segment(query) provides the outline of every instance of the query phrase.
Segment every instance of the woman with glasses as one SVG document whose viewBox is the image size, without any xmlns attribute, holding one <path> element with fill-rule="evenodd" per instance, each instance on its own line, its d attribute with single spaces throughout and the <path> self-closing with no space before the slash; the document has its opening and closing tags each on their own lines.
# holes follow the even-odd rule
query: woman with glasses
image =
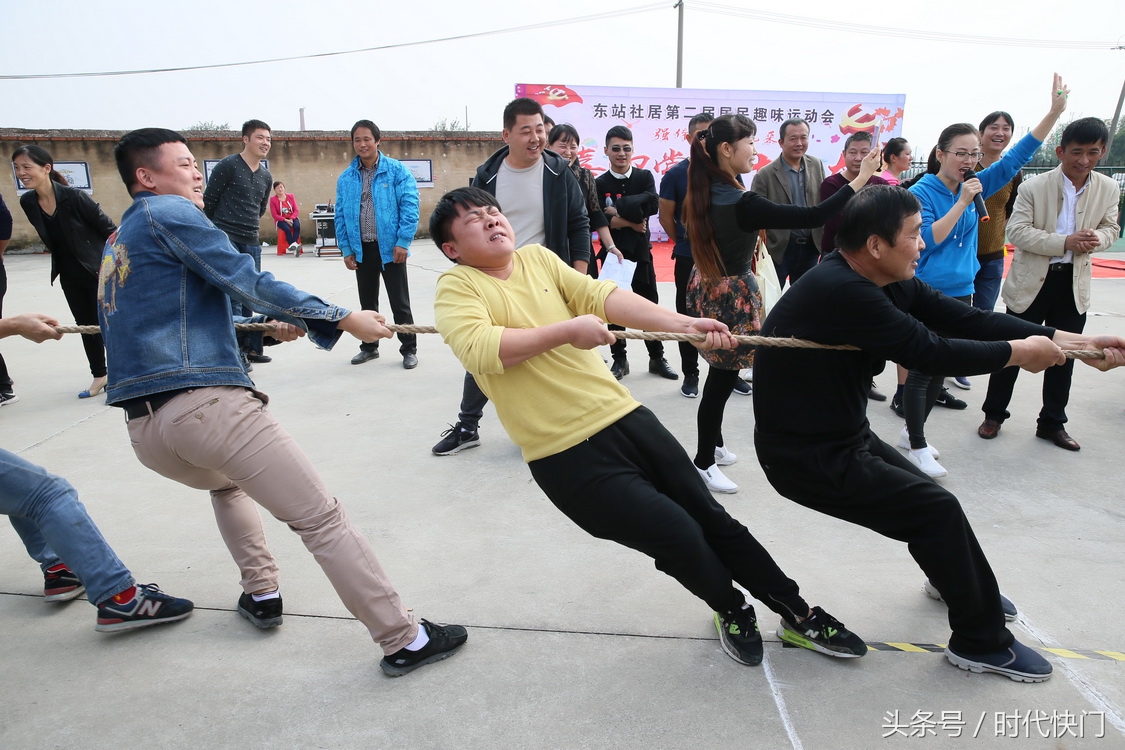
<svg viewBox="0 0 1125 750">
<path fill-rule="evenodd" d="M 917 266 L 917 277 L 944 294 L 970 305 L 979 268 L 977 249 L 980 218 L 974 205 L 976 195 L 986 199 L 1004 187 L 1034 155 L 1065 109 L 1068 91 L 1057 73 L 1052 82 L 1050 108 L 1046 116 L 1003 157 L 967 180 L 966 172 L 975 169 L 983 156 L 979 130 L 967 123 L 954 124 L 943 130 L 929 160 L 928 172 L 910 188 L 922 205 L 922 238 L 925 244 Z M 936 460 L 938 451 L 927 443 L 924 433 L 925 420 L 935 403 L 962 410 L 968 405 L 943 390 L 944 377 L 912 371 L 907 377 L 902 400 L 906 422 L 898 446 L 909 449 L 909 459 L 926 474 L 936 478 L 949 473 Z"/>
<path fill-rule="evenodd" d="M 881 152 L 876 148 L 864 159 L 858 176 L 822 203 L 810 207 L 776 204 L 752 191 L 746 191 L 739 178 L 752 170 L 756 160 L 755 123 L 744 115 L 727 115 L 717 118 L 692 141 L 688 185 L 683 214 L 696 267 L 689 281 L 687 307 L 696 315 L 722 320 L 734 334 L 752 335 L 761 330 L 761 295 L 751 267 L 760 229 L 818 228 L 835 215 L 881 166 Z M 726 448 L 721 430 L 725 405 L 737 381 L 740 369 L 752 367 L 753 347 L 741 345 L 731 350 L 699 351 L 709 367 L 697 414 L 698 441 L 694 464 L 710 491 L 733 494 L 738 488 L 719 468 L 736 462 L 738 456 Z"/>
<path fill-rule="evenodd" d="M 620 261 L 624 257 L 613 243 L 609 228 L 609 222 L 602 210 L 594 178 L 590 170 L 581 166 L 578 159 L 580 138 L 574 126 L 568 123 L 552 126 L 548 136 L 548 147 L 564 158 L 585 194 L 587 212 L 589 217 L 591 230 L 598 235 L 602 248 L 596 259 L 592 257 L 587 269 L 588 275 L 598 278 L 598 265 L 596 261 L 603 261 L 608 253 L 614 253 Z"/>
<path fill-rule="evenodd" d="M 21 207 L 51 255 L 51 283 L 58 277 L 69 307 L 78 325 L 98 325 L 98 278 L 105 242 L 117 227 L 88 194 L 79 189 L 68 186 L 64 177 L 56 170 L 50 153 L 37 145 L 23 145 L 11 155 L 16 176 L 28 190 L 20 199 Z M 93 379 L 89 387 L 78 394 L 78 398 L 89 398 L 101 392 L 106 384 L 106 359 L 103 341 L 100 334 L 83 334 L 81 338 Z"/>
</svg>

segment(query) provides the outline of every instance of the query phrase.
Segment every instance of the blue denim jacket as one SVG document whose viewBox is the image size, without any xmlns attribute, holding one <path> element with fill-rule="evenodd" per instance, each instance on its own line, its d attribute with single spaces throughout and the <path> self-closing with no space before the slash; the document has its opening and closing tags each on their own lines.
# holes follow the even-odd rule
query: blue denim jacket
<svg viewBox="0 0 1125 750">
<path fill-rule="evenodd" d="M 266 316 L 232 319 L 230 297 L 272 318 L 302 326 L 316 345 L 330 350 L 342 333 L 335 324 L 350 312 L 254 269 L 253 258 L 235 251 L 224 231 L 217 229 L 198 207 L 184 197 L 139 192 L 123 216 L 119 228 L 107 241 L 100 268 L 99 319 L 107 354 L 108 369 L 107 402 L 111 404 L 176 389 L 219 385 L 254 386 L 243 368 L 233 322 L 262 322 Z"/>
<path fill-rule="evenodd" d="M 419 195 L 416 181 L 412 173 L 399 161 L 380 153 L 379 161 L 372 185 L 372 196 L 375 212 L 377 238 L 382 262 L 388 264 L 393 262 L 394 247 L 404 247 L 408 252 L 419 226 Z M 362 189 L 362 177 L 359 171 L 360 160 L 357 155 L 338 178 L 337 184 L 334 222 L 337 244 L 344 256 L 355 255 L 357 262 L 363 262 L 360 220 L 360 204 Z"/>
</svg>

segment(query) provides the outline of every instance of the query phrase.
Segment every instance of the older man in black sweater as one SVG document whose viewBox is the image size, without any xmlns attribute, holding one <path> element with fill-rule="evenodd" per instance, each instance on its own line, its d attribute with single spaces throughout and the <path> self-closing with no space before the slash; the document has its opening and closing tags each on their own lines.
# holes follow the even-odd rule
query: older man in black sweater
<svg viewBox="0 0 1125 750">
<path fill-rule="evenodd" d="M 997 581 L 957 499 L 873 433 L 866 418 L 867 394 L 871 379 L 890 359 L 914 370 L 939 374 L 977 375 L 1013 365 L 1035 372 L 1066 361 L 1061 349 L 1104 349 L 1106 359 L 1086 362 L 1104 371 L 1125 363 L 1125 338 L 1073 334 L 982 311 L 940 294 L 913 276 L 922 244 L 920 204 L 908 191 L 897 187 L 875 186 L 861 190 L 845 207 L 836 236 L 839 249 L 802 277 L 775 307 L 763 325 L 763 335 L 808 339 L 827 345 L 854 345 L 859 351 L 760 347 L 755 363 L 755 448 L 768 480 L 779 493 L 804 506 L 865 527 L 908 544 L 910 552 L 948 606 L 952 632 L 945 655 L 955 665 L 974 672 L 995 672 L 1019 681 L 1040 682 L 1049 678 L 1053 668 L 1041 655 L 1019 643 L 1006 628 Z"/>
</svg>

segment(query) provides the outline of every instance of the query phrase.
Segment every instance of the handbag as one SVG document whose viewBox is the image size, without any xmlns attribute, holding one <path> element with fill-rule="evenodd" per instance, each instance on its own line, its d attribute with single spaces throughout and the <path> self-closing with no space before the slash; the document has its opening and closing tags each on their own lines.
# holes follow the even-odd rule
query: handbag
<svg viewBox="0 0 1125 750">
<path fill-rule="evenodd" d="M 761 319 L 764 323 L 767 316 L 782 295 L 782 289 L 774 265 L 766 247 L 764 230 L 760 230 L 756 241 L 756 245 L 752 263 L 752 269 L 762 297 Z"/>
</svg>

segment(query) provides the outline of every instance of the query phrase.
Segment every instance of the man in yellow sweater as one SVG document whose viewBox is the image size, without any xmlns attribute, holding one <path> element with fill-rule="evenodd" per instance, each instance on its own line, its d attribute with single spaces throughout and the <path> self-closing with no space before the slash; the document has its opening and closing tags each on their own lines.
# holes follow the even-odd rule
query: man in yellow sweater
<svg viewBox="0 0 1125 750">
<path fill-rule="evenodd" d="M 783 617 L 778 634 L 783 640 L 836 657 L 858 657 L 867 652 L 866 644 L 820 607 L 810 608 L 797 588 L 749 531 L 713 499 L 680 443 L 606 369 L 595 348 L 615 341 L 607 321 L 637 329 L 705 334 L 699 348 L 731 348 L 734 343 L 724 323 L 677 314 L 610 282 L 599 282 L 566 266 L 556 255 L 538 244 L 515 249 L 512 229 L 493 196 L 477 188 L 460 188 L 444 195 L 430 218 L 431 237 L 455 266 L 440 277 L 435 296 L 436 324 L 444 339 L 490 399 L 511 439 L 519 446 L 537 484 L 560 511 L 593 536 L 614 541 L 653 557 L 656 566 L 712 607 L 723 650 L 741 664 L 760 664 L 764 651 L 755 613 L 736 583 Z"/>
</svg>

